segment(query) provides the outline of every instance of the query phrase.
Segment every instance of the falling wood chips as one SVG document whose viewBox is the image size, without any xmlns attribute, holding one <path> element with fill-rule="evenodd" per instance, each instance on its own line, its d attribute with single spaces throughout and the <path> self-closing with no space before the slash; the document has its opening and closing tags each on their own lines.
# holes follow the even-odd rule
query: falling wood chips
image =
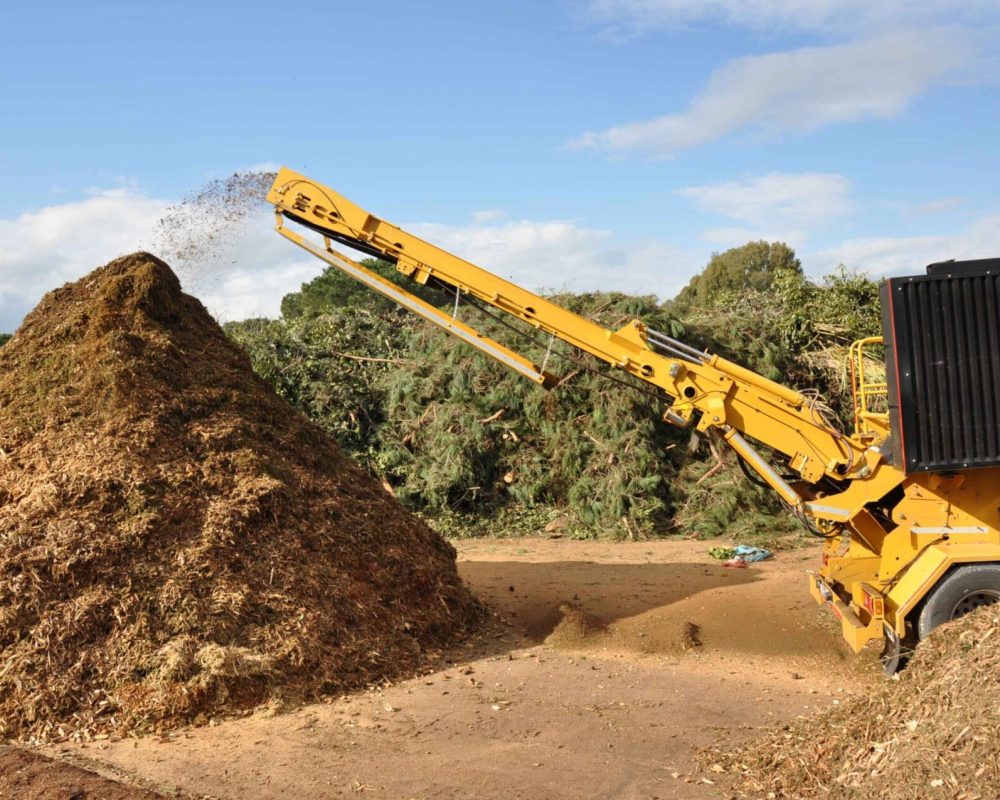
<svg viewBox="0 0 1000 800">
<path fill-rule="evenodd" d="M 743 797 L 909 800 L 916 798 L 948 798 L 952 800 L 993 800 L 1000 796 L 1000 626 L 996 607 L 987 607 L 941 628 L 918 647 L 908 669 L 867 696 L 857 696 L 816 716 L 797 721 L 731 753 L 706 752 L 705 762 L 734 776 L 734 789 Z"/>
<path fill-rule="evenodd" d="M 269 704 L 296 702 L 382 680 L 415 667 L 433 650 L 473 627 L 483 612 L 458 578 L 451 546 L 405 510 L 322 433 L 252 374 L 248 361 L 196 300 L 183 294 L 169 266 L 148 255 L 135 253 L 47 295 L 0 355 L 0 494 L 0 739 L 40 741 L 163 729 Z"/>
</svg>

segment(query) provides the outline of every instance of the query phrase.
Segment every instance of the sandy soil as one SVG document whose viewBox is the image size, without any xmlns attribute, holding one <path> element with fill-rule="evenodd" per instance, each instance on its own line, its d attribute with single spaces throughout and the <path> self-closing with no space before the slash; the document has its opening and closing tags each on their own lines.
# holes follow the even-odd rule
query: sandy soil
<svg viewBox="0 0 1000 800">
<path fill-rule="evenodd" d="M 812 713 L 882 678 L 872 658 L 856 661 L 841 644 L 835 623 L 808 596 L 804 572 L 818 560 L 817 548 L 779 554 L 776 559 L 742 570 L 727 570 L 707 557 L 704 542 L 610 543 L 519 539 L 459 542 L 460 571 L 476 593 L 491 604 L 503 621 L 496 632 L 458 652 L 441 654 L 437 667 L 418 677 L 288 713 L 231 720 L 169 736 L 55 748 L 61 757 L 169 792 L 216 798 L 486 798 L 717 798 L 727 794 L 714 772 L 696 772 L 696 748 L 742 740 L 756 729 Z"/>
</svg>

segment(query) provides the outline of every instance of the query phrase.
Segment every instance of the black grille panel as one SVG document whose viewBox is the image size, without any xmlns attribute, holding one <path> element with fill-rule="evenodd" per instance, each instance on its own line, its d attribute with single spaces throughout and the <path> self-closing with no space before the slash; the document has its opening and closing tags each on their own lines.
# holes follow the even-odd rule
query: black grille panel
<svg viewBox="0 0 1000 800">
<path fill-rule="evenodd" d="M 893 462 L 906 472 L 934 470 L 943 471 L 1000 465 L 1000 271 L 988 269 L 984 263 L 984 270 L 934 270 L 927 276 L 889 279 L 882 286 L 883 329 L 885 335 Z"/>
</svg>

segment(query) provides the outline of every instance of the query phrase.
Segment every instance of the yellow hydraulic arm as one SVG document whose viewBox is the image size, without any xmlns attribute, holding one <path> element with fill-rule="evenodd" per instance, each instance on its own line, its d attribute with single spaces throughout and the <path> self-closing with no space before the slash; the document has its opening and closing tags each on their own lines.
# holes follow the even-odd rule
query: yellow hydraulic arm
<svg viewBox="0 0 1000 800">
<path fill-rule="evenodd" d="M 634 320 L 615 332 L 441 249 L 373 215 L 331 189 L 289 169 L 281 169 L 267 197 L 276 209 L 277 231 L 306 250 L 545 387 L 552 386 L 558 379 L 524 356 L 487 337 L 445 311 L 423 301 L 332 248 L 336 242 L 395 263 L 400 272 L 419 283 L 433 282 L 455 293 L 456 301 L 463 296 L 475 298 L 664 391 L 673 402 L 664 414 L 667 421 L 686 426 L 699 411 L 698 429 L 716 428 L 741 456 L 792 506 L 813 517 L 838 522 L 847 521 L 842 508 L 829 515 L 811 504 L 760 457 L 743 435 L 785 454 L 791 468 L 808 484 L 818 483 L 824 476 L 840 481 L 869 476 L 874 466 L 864 444 L 835 430 L 805 396 L 716 355 L 705 353 Z M 322 246 L 285 224 L 288 219 L 321 234 Z"/>
</svg>

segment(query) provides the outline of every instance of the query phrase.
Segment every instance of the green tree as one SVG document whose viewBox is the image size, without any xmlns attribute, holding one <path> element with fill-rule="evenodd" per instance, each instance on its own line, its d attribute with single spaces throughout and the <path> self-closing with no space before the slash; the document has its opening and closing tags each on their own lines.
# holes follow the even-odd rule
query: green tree
<svg viewBox="0 0 1000 800">
<path fill-rule="evenodd" d="M 748 290 L 765 291 L 770 288 L 776 276 L 784 272 L 802 273 L 801 264 L 793 249 L 779 242 L 756 241 L 713 255 L 705 269 L 691 280 L 675 299 L 673 304 L 679 309 L 700 305 L 708 306 L 726 304 L 734 293 Z"/>
<path fill-rule="evenodd" d="M 315 316 L 336 308 L 362 308 L 375 312 L 381 312 L 396 307 L 393 303 L 335 267 L 327 266 L 320 275 L 303 285 L 299 291 L 284 296 L 281 305 L 281 314 L 286 319 Z M 388 281 L 403 284 L 408 291 L 429 302 L 435 303 L 448 301 L 442 294 L 408 279 L 399 272 L 392 263 L 368 257 L 359 263 Z"/>
<path fill-rule="evenodd" d="M 0 346 L 5 344 L 12 338 L 12 334 L 0 334 Z"/>
</svg>

